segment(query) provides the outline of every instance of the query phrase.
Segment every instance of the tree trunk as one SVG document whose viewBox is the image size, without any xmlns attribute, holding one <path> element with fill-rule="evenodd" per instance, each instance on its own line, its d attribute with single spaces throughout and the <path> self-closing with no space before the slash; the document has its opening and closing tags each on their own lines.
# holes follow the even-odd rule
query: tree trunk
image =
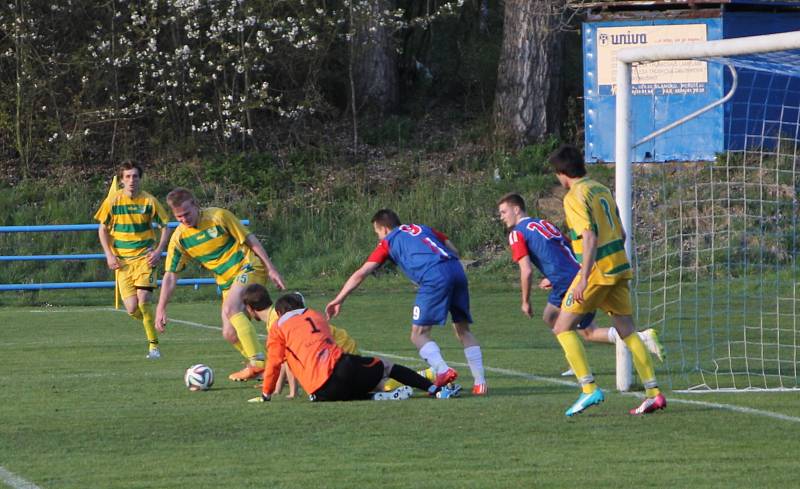
<svg viewBox="0 0 800 489">
<path fill-rule="evenodd" d="M 398 77 L 396 57 L 393 47 L 391 33 L 387 27 L 381 25 L 380 19 L 382 12 L 393 9 L 391 0 L 369 0 L 369 11 L 362 11 L 357 15 L 355 33 L 355 60 L 354 67 L 356 106 L 360 112 L 364 110 L 381 114 L 392 111 L 398 104 Z"/>
<path fill-rule="evenodd" d="M 565 4 L 564 0 L 505 0 L 503 45 L 499 65 L 494 107 L 495 136 L 504 143 L 516 147 L 535 142 L 547 135 L 558 132 L 561 122 L 562 105 L 561 86 L 563 59 L 563 35 L 560 31 L 561 16 Z"/>
</svg>

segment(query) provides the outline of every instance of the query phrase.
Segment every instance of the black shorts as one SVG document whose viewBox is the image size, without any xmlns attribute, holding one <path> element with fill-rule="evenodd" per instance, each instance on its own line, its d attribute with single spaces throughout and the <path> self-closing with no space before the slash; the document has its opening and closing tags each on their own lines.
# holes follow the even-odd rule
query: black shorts
<svg viewBox="0 0 800 489">
<path fill-rule="evenodd" d="M 348 354 L 344 354 L 335 365 L 330 378 L 315 392 L 310 396 L 313 401 L 340 401 L 369 399 L 371 393 L 383 378 L 384 366 L 381 360 L 377 358 Z"/>
</svg>

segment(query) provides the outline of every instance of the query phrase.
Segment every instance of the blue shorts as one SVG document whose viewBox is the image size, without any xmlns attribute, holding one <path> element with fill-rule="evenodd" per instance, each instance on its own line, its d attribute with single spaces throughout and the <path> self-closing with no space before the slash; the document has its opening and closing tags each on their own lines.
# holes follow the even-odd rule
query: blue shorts
<svg viewBox="0 0 800 489">
<path fill-rule="evenodd" d="M 548 303 L 560 309 L 564 297 L 569 289 L 570 283 L 566 284 L 553 284 L 553 288 L 552 288 L 548 298 Z M 584 315 L 577 327 L 577 329 L 585 329 L 591 324 L 596 315 L 595 311 Z"/>
<path fill-rule="evenodd" d="M 469 305 L 469 295 L 467 278 L 459 261 L 455 260 L 447 260 L 431 268 L 425 275 L 418 291 L 412 313 L 412 324 L 418 326 L 444 325 L 447 321 L 447 315 L 450 314 L 454 323 L 464 322 L 472 323 Z"/>
</svg>

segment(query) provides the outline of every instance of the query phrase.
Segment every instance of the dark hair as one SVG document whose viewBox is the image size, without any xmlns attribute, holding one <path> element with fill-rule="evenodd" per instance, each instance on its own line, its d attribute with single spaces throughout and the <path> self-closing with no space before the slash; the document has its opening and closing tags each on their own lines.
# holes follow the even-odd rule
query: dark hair
<svg viewBox="0 0 800 489">
<path fill-rule="evenodd" d="M 181 187 L 177 187 L 167 194 L 166 199 L 169 206 L 174 208 L 181 206 L 184 202 L 189 201 L 196 203 L 193 195 L 190 191 L 186 189 Z"/>
<path fill-rule="evenodd" d="M 575 147 L 570 145 L 562 145 L 548 156 L 548 160 L 556 173 L 563 174 L 571 178 L 579 178 L 586 175 L 586 170 L 583 156 L 579 150 Z"/>
<path fill-rule="evenodd" d="M 513 206 L 519 207 L 521 211 L 525 212 L 526 208 L 525 206 L 525 202 L 521 195 L 514 193 L 508 193 L 499 199 L 497 203 L 498 206 L 504 203 Z"/>
<path fill-rule="evenodd" d="M 262 311 L 268 309 L 273 303 L 271 298 L 266 288 L 260 284 L 250 284 L 244 289 L 242 299 L 245 305 L 252 307 L 255 311 Z"/>
<path fill-rule="evenodd" d="M 290 293 L 282 296 L 275 302 L 275 309 L 278 314 L 281 315 L 294 310 L 304 308 L 305 306 L 302 296 L 296 293 Z"/>
<path fill-rule="evenodd" d="M 390 229 L 393 229 L 401 225 L 400 217 L 393 211 L 389 209 L 382 209 L 377 211 L 372 218 L 371 222 L 384 226 Z"/>
<path fill-rule="evenodd" d="M 122 179 L 124 171 L 135 169 L 138 171 L 139 178 L 143 178 L 143 168 L 139 164 L 129 160 L 126 160 L 120 164 L 118 171 L 118 179 Z"/>
</svg>

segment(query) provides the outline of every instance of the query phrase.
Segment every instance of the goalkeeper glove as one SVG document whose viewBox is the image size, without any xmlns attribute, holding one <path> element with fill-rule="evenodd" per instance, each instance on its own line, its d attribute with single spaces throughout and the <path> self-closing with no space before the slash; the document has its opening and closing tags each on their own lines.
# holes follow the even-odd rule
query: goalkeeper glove
<svg viewBox="0 0 800 489">
<path fill-rule="evenodd" d="M 261 403 L 270 401 L 272 395 L 268 394 L 263 394 L 263 393 L 258 397 L 252 398 L 247 401 L 250 403 Z"/>
</svg>

